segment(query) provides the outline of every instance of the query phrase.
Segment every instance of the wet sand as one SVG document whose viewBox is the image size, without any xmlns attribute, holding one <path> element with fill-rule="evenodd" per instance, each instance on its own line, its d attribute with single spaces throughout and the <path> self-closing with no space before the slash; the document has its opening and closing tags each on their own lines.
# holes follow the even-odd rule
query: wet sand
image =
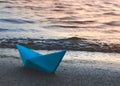
<svg viewBox="0 0 120 86">
<path fill-rule="evenodd" d="M 78 52 L 68 51 L 65 56 L 58 68 L 56 72 L 53 74 L 49 74 L 45 73 L 30 69 L 24 68 L 20 59 L 16 51 L 17 50 L 10 50 L 11 56 L 3 53 L 1 51 L 0 62 L 0 84 L 3 86 L 119 86 L 120 84 L 120 57 L 119 59 L 120 54 L 104 53 L 82 52 Z M 15 54 L 15 56 L 13 55 L 12 54 L 13 51 Z M 3 49 L 4 53 L 5 51 L 8 51 Z M 43 53 L 46 51 L 40 51 Z M 50 52 L 52 51 L 47 51 Z"/>
</svg>

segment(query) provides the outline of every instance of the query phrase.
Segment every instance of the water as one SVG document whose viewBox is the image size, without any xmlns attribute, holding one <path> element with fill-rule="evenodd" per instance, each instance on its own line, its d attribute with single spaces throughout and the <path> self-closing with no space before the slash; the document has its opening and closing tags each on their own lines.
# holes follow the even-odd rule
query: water
<svg viewBox="0 0 120 86">
<path fill-rule="evenodd" d="M 0 39 L 7 39 L 20 38 L 41 39 L 64 39 L 73 37 L 84 38 L 91 40 L 103 42 L 107 43 L 118 44 L 120 43 L 120 0 L 70 0 L 0 0 Z"/>
</svg>

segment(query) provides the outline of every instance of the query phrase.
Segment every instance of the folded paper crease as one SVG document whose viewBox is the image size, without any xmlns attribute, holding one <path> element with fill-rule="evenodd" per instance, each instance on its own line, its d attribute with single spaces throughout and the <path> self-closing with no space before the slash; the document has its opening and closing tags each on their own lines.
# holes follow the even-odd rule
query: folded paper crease
<svg viewBox="0 0 120 86">
<path fill-rule="evenodd" d="M 44 55 L 41 54 L 31 49 L 30 49 L 18 44 L 16 44 L 16 46 L 20 54 L 21 58 L 23 62 L 23 64 L 25 67 L 34 69 L 44 72 L 51 73 L 55 72 L 61 61 L 63 57 L 66 52 L 67 51 L 63 50 L 56 52 Z"/>
</svg>

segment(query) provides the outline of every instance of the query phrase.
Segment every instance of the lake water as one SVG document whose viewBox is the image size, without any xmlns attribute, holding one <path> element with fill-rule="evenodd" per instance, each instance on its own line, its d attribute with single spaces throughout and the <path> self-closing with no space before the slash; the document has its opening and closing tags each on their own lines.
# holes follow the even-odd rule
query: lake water
<svg viewBox="0 0 120 86">
<path fill-rule="evenodd" d="M 91 40 L 93 39 L 98 40 L 102 42 L 118 44 L 120 43 L 120 0 L 70 0 L 0 0 L 0 39 L 6 39 L 21 38 L 42 39 L 62 39 L 74 37 L 82 38 L 86 38 Z"/>
</svg>

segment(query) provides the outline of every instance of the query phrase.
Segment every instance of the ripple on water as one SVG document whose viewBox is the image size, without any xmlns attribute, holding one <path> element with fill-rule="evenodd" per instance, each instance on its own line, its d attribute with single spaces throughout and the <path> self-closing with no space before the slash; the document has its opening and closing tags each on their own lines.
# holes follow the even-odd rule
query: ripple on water
<svg viewBox="0 0 120 86">
<path fill-rule="evenodd" d="M 15 28 L 17 29 L 10 29 L 0 28 L 0 32 L 17 32 L 15 33 L 24 32 L 39 32 L 39 30 L 29 29 Z"/>
<path fill-rule="evenodd" d="M 103 15 L 107 15 L 108 17 L 108 15 L 113 16 L 120 16 L 120 14 L 113 12 L 107 12 L 103 13 Z"/>
<path fill-rule="evenodd" d="M 62 21 L 60 22 L 71 24 L 88 24 L 95 23 L 97 21 L 87 20 L 85 21 Z"/>
<path fill-rule="evenodd" d="M 34 21 L 25 20 L 21 19 L 0 19 L 0 22 L 8 23 L 17 24 L 23 24 L 30 23 L 34 23 Z"/>
<path fill-rule="evenodd" d="M 111 22 L 103 23 L 110 26 L 120 26 L 120 21 L 109 21 Z"/>
<path fill-rule="evenodd" d="M 120 31 L 118 30 L 108 30 L 106 31 L 102 31 L 105 33 L 110 33 L 111 34 L 116 33 L 120 33 Z"/>
<path fill-rule="evenodd" d="M 120 3 L 119 5 L 120 0 L 110 0 L 0 0 L 0 26 L 1 38 L 8 37 L 14 38 L 14 36 L 12 35 L 15 30 L 18 35 L 18 38 L 23 37 L 23 35 L 27 37 L 31 37 L 35 38 L 35 37 L 31 35 L 36 31 L 35 35 L 38 34 L 37 37 L 42 37 L 46 38 L 49 34 L 45 34 L 50 32 L 50 38 L 54 37 L 57 39 L 65 37 L 74 37 L 74 36 L 86 38 L 101 39 L 105 40 L 109 38 L 114 39 L 116 39 L 116 37 L 119 37 L 120 21 L 119 22 L 120 16 L 120 12 L 119 14 L 120 8 Z M 26 33 L 26 31 L 30 31 L 30 34 Z M 41 33 L 39 32 L 41 29 Z M 106 37 L 106 38 L 103 37 L 107 36 Z M 107 34 L 110 33 L 109 35 Z"/>
<path fill-rule="evenodd" d="M 10 3 L 12 2 L 6 1 L 0 1 L 0 3 Z"/>
</svg>

